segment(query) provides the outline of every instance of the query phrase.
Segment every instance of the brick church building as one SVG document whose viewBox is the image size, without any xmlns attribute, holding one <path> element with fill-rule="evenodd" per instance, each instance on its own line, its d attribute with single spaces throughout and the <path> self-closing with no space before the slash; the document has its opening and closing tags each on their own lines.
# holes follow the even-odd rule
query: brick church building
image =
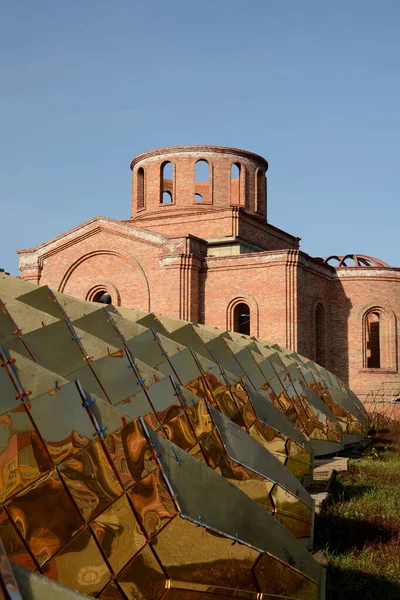
<svg viewBox="0 0 400 600">
<path fill-rule="evenodd" d="M 300 250 L 298 238 L 267 222 L 267 160 L 250 152 L 226 147 L 204 146 L 183 146 L 153 150 L 136 156 L 132 161 L 132 210 L 130 219 L 118 221 L 99 216 L 33 249 L 19 251 L 22 278 L 83 299 L 97 301 L 109 295 L 116 306 L 136 307 L 144 310 L 242 332 L 269 340 L 294 350 L 322 364 L 346 381 L 362 399 L 374 385 L 399 380 L 397 351 L 399 340 L 398 319 L 400 315 L 400 269 L 365 256 L 333 257 L 329 260 L 311 257 Z"/>
</svg>

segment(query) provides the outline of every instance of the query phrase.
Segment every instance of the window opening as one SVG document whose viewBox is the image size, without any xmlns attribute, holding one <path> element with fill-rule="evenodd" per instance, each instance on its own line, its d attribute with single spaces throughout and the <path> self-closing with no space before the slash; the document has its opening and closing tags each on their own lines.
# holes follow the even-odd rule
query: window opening
<svg viewBox="0 0 400 600">
<path fill-rule="evenodd" d="M 161 195 L 161 203 L 165 204 L 173 202 L 174 186 L 174 170 L 172 162 L 165 162 L 162 167 Z"/>
<path fill-rule="evenodd" d="M 367 368 L 374 368 L 379 369 L 381 366 L 380 337 L 380 315 L 375 312 L 371 312 L 367 318 Z"/>
<path fill-rule="evenodd" d="M 112 299 L 110 294 L 104 290 L 99 290 L 101 291 L 96 292 L 92 299 L 93 302 L 98 302 L 104 304 L 110 304 L 112 303 Z"/>
<path fill-rule="evenodd" d="M 240 205 L 240 189 L 241 169 L 240 164 L 234 163 L 231 167 L 231 180 L 230 184 L 231 190 L 231 204 Z"/>
<path fill-rule="evenodd" d="M 324 365 L 326 358 L 325 331 L 325 312 L 323 306 L 319 303 L 316 308 L 315 321 L 316 348 L 316 362 L 322 366 Z"/>
<path fill-rule="evenodd" d="M 240 333 L 244 335 L 250 335 L 250 309 L 248 305 L 244 303 L 240 303 L 235 306 L 234 311 L 234 331 Z"/>
<path fill-rule="evenodd" d="M 144 208 L 144 170 L 143 168 L 139 168 L 136 175 L 137 193 L 137 208 L 140 209 Z"/>
<path fill-rule="evenodd" d="M 194 200 L 197 202 L 207 201 L 207 202 L 211 201 L 210 186 L 210 168 L 208 163 L 205 159 L 201 159 L 196 162 L 195 167 L 195 189 Z"/>
</svg>

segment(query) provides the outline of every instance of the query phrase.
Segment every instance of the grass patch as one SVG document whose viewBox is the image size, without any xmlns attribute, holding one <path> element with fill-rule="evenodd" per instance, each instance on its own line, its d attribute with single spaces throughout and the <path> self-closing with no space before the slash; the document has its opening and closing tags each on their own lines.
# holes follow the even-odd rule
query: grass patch
<svg viewBox="0 0 400 600">
<path fill-rule="evenodd" d="M 373 437 L 373 442 L 361 459 L 349 461 L 349 469 L 346 473 L 338 474 L 333 478 L 331 489 L 333 501 L 321 514 L 316 516 L 315 531 L 315 547 L 323 551 L 329 563 L 327 575 L 327 591 L 326 600 L 352 599 L 372 600 L 376 599 L 385 600 L 400 599 L 400 428 L 396 431 L 376 433 Z"/>
</svg>

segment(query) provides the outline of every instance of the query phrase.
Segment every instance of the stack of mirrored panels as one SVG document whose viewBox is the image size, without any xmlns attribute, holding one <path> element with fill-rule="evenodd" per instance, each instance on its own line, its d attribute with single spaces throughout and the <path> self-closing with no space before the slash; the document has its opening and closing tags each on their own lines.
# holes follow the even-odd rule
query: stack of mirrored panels
<svg viewBox="0 0 400 600">
<path fill-rule="evenodd" d="M 314 506 L 305 486 L 312 481 L 314 456 L 339 451 L 347 441 L 364 437 L 367 425 L 365 410 L 351 391 L 330 372 L 294 353 L 254 338 L 140 311 L 82 301 L 3 275 L 0 279 L 0 532 L 5 554 L 17 567 L 35 571 L 77 592 L 106 600 L 137 599 L 216 600 L 221 597 L 320 599 L 324 597 L 324 571 L 312 558 Z"/>
</svg>

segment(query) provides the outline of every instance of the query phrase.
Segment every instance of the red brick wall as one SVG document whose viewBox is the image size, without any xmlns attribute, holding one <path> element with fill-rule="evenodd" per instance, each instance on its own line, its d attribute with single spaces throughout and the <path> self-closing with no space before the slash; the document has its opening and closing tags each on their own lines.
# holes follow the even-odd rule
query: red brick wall
<svg viewBox="0 0 400 600">
<path fill-rule="evenodd" d="M 199 320 L 199 294 L 200 290 L 199 275 L 203 259 L 206 255 L 207 246 L 204 241 L 193 236 L 185 238 L 168 238 L 138 230 L 139 238 L 135 237 L 135 232 L 129 225 L 121 225 L 110 220 L 99 218 L 32 251 L 25 251 L 21 254 L 20 263 L 23 278 L 32 279 L 35 272 L 39 283 L 82 299 L 91 299 L 92 291 L 103 288 L 110 293 L 115 304 L 138 308 L 190 320 Z"/>
<path fill-rule="evenodd" d="M 333 349 L 338 371 L 343 372 L 345 364 L 347 363 L 349 385 L 362 399 L 372 387 L 378 386 L 384 381 L 399 381 L 398 364 L 398 353 L 400 338 L 399 322 L 400 314 L 400 269 L 362 268 L 342 268 L 337 270 L 338 276 L 337 288 L 341 288 L 342 295 L 347 298 L 347 310 L 343 309 L 339 319 L 339 310 L 335 306 L 335 311 L 338 316 L 337 320 L 340 324 L 340 344 L 342 351 L 342 359 L 339 353 L 339 344 L 335 342 Z M 367 369 L 365 362 L 365 340 L 363 340 L 363 317 L 368 310 L 375 307 L 383 310 L 381 325 L 381 369 Z M 349 317 L 345 323 L 346 313 Z"/>
<path fill-rule="evenodd" d="M 299 266 L 297 292 L 297 325 L 298 329 L 297 338 L 297 348 L 299 353 L 315 360 L 317 356 L 316 339 L 316 312 L 318 303 L 322 306 L 324 315 L 324 346 L 327 351 L 324 365 L 329 369 L 333 366 L 330 350 L 332 346 L 333 333 L 332 328 L 332 304 L 334 300 L 332 294 L 332 285 L 335 272 L 333 268 L 320 264 L 301 253 L 299 257 Z"/>
<path fill-rule="evenodd" d="M 36 250 L 28 251 L 21 256 L 23 278 L 29 278 L 40 272 L 40 283 L 83 299 L 90 297 L 91 291 L 104 287 L 111 295 L 115 303 L 153 311 L 174 317 L 202 322 L 225 329 L 231 324 L 234 304 L 242 300 L 249 305 L 251 313 L 251 334 L 291 348 L 312 359 L 316 359 L 316 307 L 319 302 L 325 311 L 326 366 L 349 384 L 363 398 L 373 385 L 398 379 L 397 351 L 399 346 L 400 284 L 400 270 L 370 268 L 366 267 L 334 270 L 296 250 L 282 250 L 225 257 L 206 257 L 207 247 L 205 241 L 195 237 L 166 238 L 107 220 L 94 220 L 78 232 L 66 234 Z M 363 314 L 372 307 L 379 307 L 388 315 L 387 340 L 382 343 L 382 369 L 366 369 L 363 363 Z"/>
<path fill-rule="evenodd" d="M 118 222 L 103 218 L 97 218 L 34 249 L 21 252 L 20 263 L 22 277 L 81 298 L 90 298 L 94 291 L 104 287 L 111 295 L 115 303 L 226 328 L 231 326 L 234 303 L 247 302 L 251 312 L 251 334 L 291 348 L 312 359 L 316 359 L 316 310 L 318 303 L 323 307 L 324 327 L 318 338 L 326 351 L 324 365 L 348 383 L 363 398 L 371 387 L 385 381 L 399 380 L 398 362 L 400 303 L 400 269 L 367 267 L 334 269 L 298 251 L 299 239 L 266 223 L 266 182 L 264 176 L 268 166 L 265 160 L 249 152 L 221 147 L 191 146 L 161 149 L 142 154 L 132 161 L 132 220 Z M 365 363 L 365 341 L 363 337 L 363 315 L 373 307 L 380 312 L 382 322 L 381 369 L 367 369 Z M 207 257 L 206 239 L 235 236 L 263 249 L 263 252 L 231 256 Z M 171 190 L 173 203 L 161 205 L 161 170 L 165 160 L 174 163 L 174 181 L 166 181 L 165 188 Z M 210 183 L 195 182 L 195 164 L 200 159 L 206 160 L 210 168 Z M 144 168 L 144 209 L 137 210 L 137 171 Z M 241 164 L 240 181 L 231 179 L 231 165 Z M 204 202 L 196 202 L 194 195 L 196 190 L 202 193 Z M 257 176 L 261 169 L 262 176 L 257 187 Z"/>
</svg>

